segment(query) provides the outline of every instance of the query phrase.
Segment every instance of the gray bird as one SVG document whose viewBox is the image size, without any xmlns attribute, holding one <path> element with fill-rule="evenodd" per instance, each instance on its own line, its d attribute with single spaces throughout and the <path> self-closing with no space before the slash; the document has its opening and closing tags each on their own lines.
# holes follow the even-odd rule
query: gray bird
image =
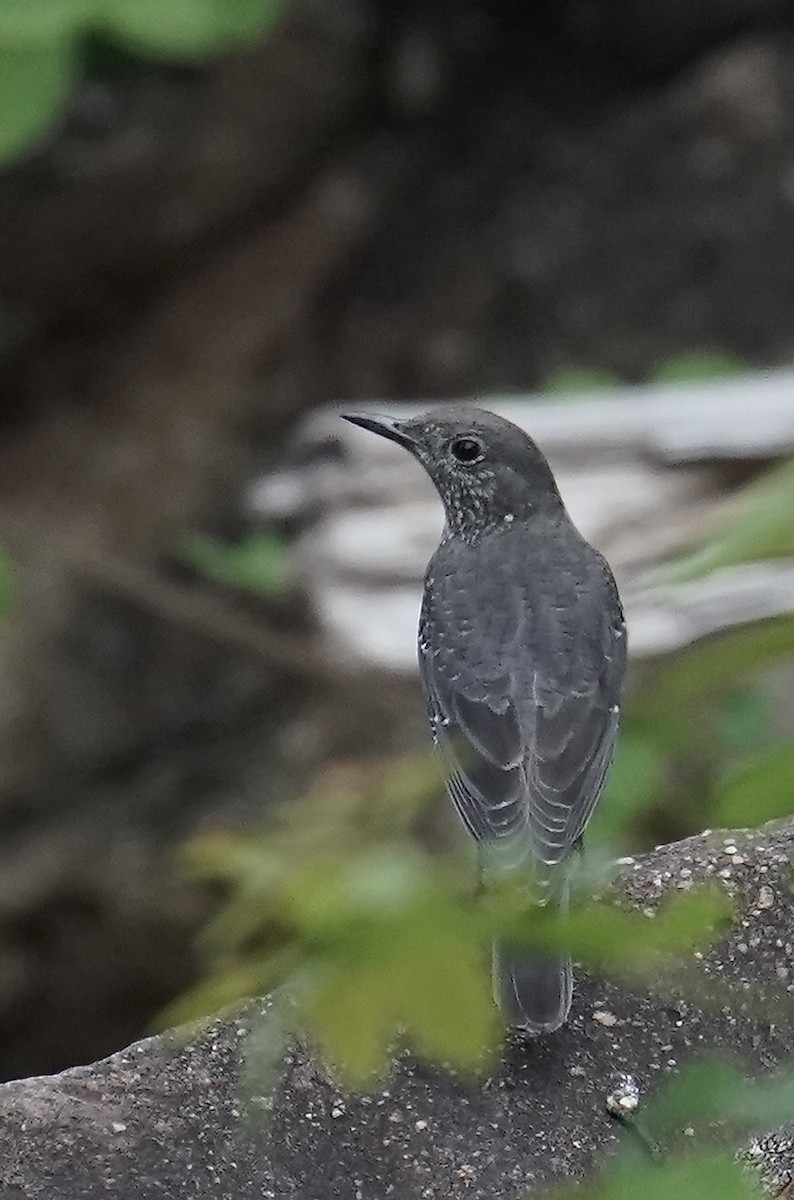
<svg viewBox="0 0 794 1200">
<path fill-rule="evenodd" d="M 443 502 L 446 520 L 441 541 L 427 568 L 418 637 L 419 664 L 433 735 L 443 763 L 448 794 L 478 848 L 483 875 L 505 873 L 525 881 L 532 901 L 564 912 L 568 898 L 566 860 L 577 847 L 603 786 L 615 746 L 627 648 L 625 625 L 615 581 L 606 560 L 586 542 L 570 520 L 545 457 L 525 432 L 499 416 L 464 405 L 434 410 L 409 420 L 350 413 L 345 419 L 403 445 L 427 471 Z M 498 943 L 493 948 L 494 997 L 506 1021 L 535 1035 L 557 1029 L 566 1021 L 572 998 L 572 966 L 566 957 L 541 956 Z"/>
</svg>

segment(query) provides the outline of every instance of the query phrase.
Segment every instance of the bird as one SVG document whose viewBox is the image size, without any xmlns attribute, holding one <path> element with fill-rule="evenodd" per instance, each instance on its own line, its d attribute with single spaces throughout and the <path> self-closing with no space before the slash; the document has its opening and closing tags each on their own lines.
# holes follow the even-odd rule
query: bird
<svg viewBox="0 0 794 1200">
<path fill-rule="evenodd" d="M 399 444 L 425 469 L 440 496 L 445 518 L 441 540 L 426 569 L 418 631 L 419 670 L 432 734 L 441 761 L 446 791 L 477 849 L 481 879 L 518 880 L 532 903 L 564 915 L 568 906 L 571 863 L 608 775 L 617 736 L 627 655 L 626 625 L 616 583 L 606 559 L 586 541 L 569 516 L 546 458 L 529 435 L 502 416 L 459 403 L 405 419 L 359 412 L 342 414 L 347 421 Z M 505 1023 L 535 1037 L 558 1030 L 569 1017 L 573 987 L 572 964 L 563 951 L 542 954 L 497 938 L 492 949 L 493 995 Z"/>
</svg>

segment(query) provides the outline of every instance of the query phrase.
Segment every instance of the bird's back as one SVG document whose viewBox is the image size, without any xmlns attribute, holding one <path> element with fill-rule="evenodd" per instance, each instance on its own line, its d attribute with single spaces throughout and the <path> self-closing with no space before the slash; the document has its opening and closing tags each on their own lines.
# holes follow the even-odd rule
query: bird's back
<svg viewBox="0 0 794 1200">
<path fill-rule="evenodd" d="M 597 799 L 612 754 L 625 661 L 624 623 L 614 581 L 606 562 L 580 536 L 563 512 L 558 519 L 515 525 L 488 533 L 472 545 L 445 538 L 428 566 L 419 635 L 419 661 L 435 739 L 444 759 L 448 790 L 470 832 L 505 865 L 529 864 L 543 885 L 580 835 Z"/>
<path fill-rule="evenodd" d="M 602 675 L 618 674 L 605 669 L 615 660 L 613 642 L 624 640 L 624 650 L 615 666 L 621 668 L 625 655 L 623 616 L 614 579 L 605 559 L 583 539 L 568 519 L 520 525 L 489 533 L 472 546 L 450 538 L 441 542 L 426 571 L 419 639 L 432 643 L 433 670 L 458 675 L 461 685 L 474 690 L 485 680 L 510 675 L 517 700 L 536 684 L 538 677 L 551 686 L 574 689 Z M 428 659 L 420 653 L 420 665 Z"/>
</svg>

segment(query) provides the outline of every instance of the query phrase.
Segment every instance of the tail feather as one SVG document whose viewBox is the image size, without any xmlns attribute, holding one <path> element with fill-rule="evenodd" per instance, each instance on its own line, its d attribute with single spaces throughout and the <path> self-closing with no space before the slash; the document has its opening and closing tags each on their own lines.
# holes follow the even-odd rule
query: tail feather
<svg viewBox="0 0 794 1200">
<path fill-rule="evenodd" d="M 525 946 L 521 947 L 495 941 L 493 948 L 492 978 L 494 998 L 507 1025 L 522 1028 L 533 1036 L 555 1031 L 566 1022 L 571 1006 L 573 989 L 573 975 L 571 960 L 564 954 L 539 954 L 529 952 Z M 569 900 L 569 880 L 565 868 L 555 878 L 553 892 L 546 901 L 559 916 L 567 913 Z"/>
<path fill-rule="evenodd" d="M 562 957 L 528 956 L 525 949 L 518 950 L 496 942 L 493 948 L 493 982 L 494 998 L 505 1020 L 509 1025 L 522 1028 L 531 1034 L 537 1035 L 556 1030 L 566 1021 L 571 1006 L 573 985 L 572 967 L 569 959 Z"/>
</svg>

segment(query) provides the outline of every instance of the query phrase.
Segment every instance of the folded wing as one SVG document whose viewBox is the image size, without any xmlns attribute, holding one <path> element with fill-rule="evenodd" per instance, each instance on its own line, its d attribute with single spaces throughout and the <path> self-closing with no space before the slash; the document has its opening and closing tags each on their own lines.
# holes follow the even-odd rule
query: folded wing
<svg viewBox="0 0 794 1200">
<path fill-rule="evenodd" d="M 442 759 L 448 792 L 469 833 L 480 843 L 486 861 L 507 870 L 526 865 L 541 888 L 547 887 L 557 865 L 566 857 L 584 829 L 600 794 L 612 756 L 618 728 L 618 702 L 622 668 L 608 648 L 593 660 L 603 668 L 588 670 L 585 663 L 575 685 L 544 676 L 542 662 L 525 674 L 505 671 L 488 679 L 481 667 L 468 671 L 459 654 L 433 652 L 428 638 L 420 638 L 420 667 L 435 741 Z"/>
</svg>

